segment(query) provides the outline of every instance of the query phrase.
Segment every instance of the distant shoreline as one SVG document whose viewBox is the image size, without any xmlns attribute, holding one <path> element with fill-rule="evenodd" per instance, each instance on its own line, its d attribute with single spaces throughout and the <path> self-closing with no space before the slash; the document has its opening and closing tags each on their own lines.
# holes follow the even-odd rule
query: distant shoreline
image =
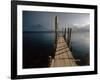
<svg viewBox="0 0 100 80">
<path fill-rule="evenodd" d="M 23 33 L 55 33 L 55 31 L 23 31 Z M 90 32 L 88 30 L 86 31 L 72 31 L 72 33 L 76 32 L 74 33 L 78 32 L 76 33 L 86 32 Z M 61 32 L 62 34 L 62 31 L 58 31 Z"/>
</svg>

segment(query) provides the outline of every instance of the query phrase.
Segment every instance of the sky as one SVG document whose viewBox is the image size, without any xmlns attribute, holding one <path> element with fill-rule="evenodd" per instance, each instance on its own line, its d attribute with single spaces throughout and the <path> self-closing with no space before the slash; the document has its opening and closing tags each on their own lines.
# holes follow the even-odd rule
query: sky
<svg viewBox="0 0 100 80">
<path fill-rule="evenodd" d="M 58 18 L 58 26 L 61 31 L 63 27 L 64 29 L 66 26 L 66 28 L 75 26 L 79 27 L 83 27 L 85 25 L 89 25 L 90 19 L 90 17 L 88 13 L 69 13 L 55 12 L 46 12 L 32 11 L 23 11 L 23 31 L 43 31 L 54 30 L 55 20 L 55 16 L 59 17 Z"/>
</svg>

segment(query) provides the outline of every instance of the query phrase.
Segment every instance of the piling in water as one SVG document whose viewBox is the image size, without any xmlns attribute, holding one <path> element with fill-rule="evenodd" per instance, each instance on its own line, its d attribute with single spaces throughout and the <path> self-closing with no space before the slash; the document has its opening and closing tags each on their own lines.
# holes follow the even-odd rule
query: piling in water
<svg viewBox="0 0 100 80">
<path fill-rule="evenodd" d="M 68 28 L 67 40 L 67 43 L 70 48 L 71 41 L 71 38 L 72 28 Z"/>
</svg>

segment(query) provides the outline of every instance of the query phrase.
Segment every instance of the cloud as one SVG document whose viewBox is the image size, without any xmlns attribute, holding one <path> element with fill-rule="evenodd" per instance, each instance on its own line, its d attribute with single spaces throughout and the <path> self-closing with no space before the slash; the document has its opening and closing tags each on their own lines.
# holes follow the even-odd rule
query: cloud
<svg viewBox="0 0 100 80">
<path fill-rule="evenodd" d="M 73 26 L 78 28 L 82 28 L 87 26 L 88 28 L 89 24 L 73 24 Z"/>
</svg>

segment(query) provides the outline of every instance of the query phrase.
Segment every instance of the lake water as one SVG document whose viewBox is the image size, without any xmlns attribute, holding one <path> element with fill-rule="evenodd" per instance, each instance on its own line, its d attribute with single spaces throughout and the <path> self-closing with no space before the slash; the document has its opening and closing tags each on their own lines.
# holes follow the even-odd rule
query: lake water
<svg viewBox="0 0 100 80">
<path fill-rule="evenodd" d="M 89 32 L 74 32 L 72 33 L 71 42 L 71 50 L 73 54 L 76 59 L 80 59 L 80 62 L 77 62 L 78 64 L 83 66 L 84 65 L 89 65 L 89 51 L 90 45 L 89 47 L 90 43 L 89 44 L 90 40 L 88 39 L 90 39 L 89 34 Z"/>
<path fill-rule="evenodd" d="M 35 67 L 33 68 L 37 67 L 35 68 L 40 67 L 48 67 L 48 64 L 49 60 L 48 62 L 49 58 L 49 55 L 52 55 L 54 48 L 54 41 L 55 37 L 54 39 L 54 33 L 48 32 L 24 32 L 23 35 L 23 68 L 31 68 Z"/>
<path fill-rule="evenodd" d="M 23 32 L 23 68 L 33 68 L 44 67 L 48 67 L 49 54 L 50 56 L 53 53 L 54 49 L 54 45 L 55 37 L 53 32 Z M 79 63 L 77 60 L 77 64 L 82 65 L 82 66 L 85 65 L 89 65 L 89 32 L 80 33 L 76 32 L 74 32 L 72 33 L 71 42 L 71 50 L 73 54 L 73 55 L 76 59 L 80 59 Z"/>
</svg>

